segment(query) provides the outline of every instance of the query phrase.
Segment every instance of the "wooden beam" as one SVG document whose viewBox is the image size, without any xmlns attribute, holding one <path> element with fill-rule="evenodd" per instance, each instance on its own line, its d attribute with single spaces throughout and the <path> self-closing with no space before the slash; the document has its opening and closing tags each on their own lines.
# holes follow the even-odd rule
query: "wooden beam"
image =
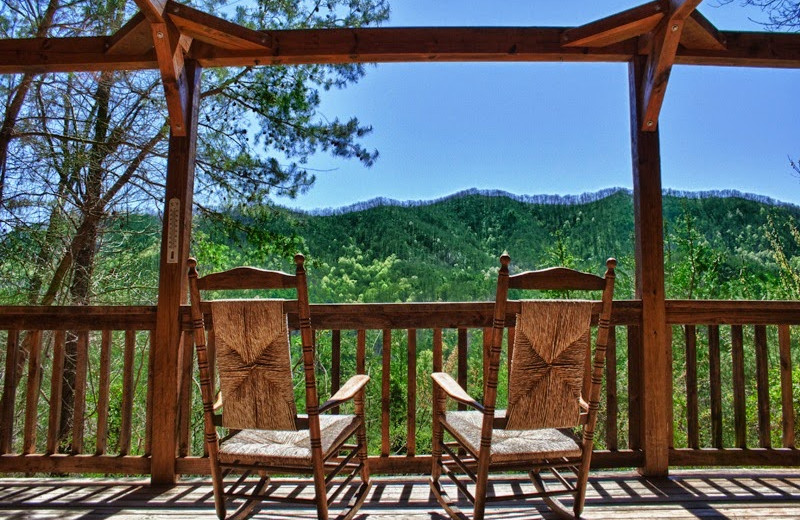
<svg viewBox="0 0 800 520">
<path fill-rule="evenodd" d="M 166 6 L 167 0 L 133 0 L 150 23 L 164 23 L 163 13 Z"/>
<path fill-rule="evenodd" d="M 680 39 L 680 43 L 683 47 L 691 49 L 722 50 L 726 50 L 725 40 L 723 36 L 710 21 L 703 16 L 699 11 L 695 10 L 685 21 L 684 28 Z"/>
<path fill-rule="evenodd" d="M 175 464 L 177 437 L 179 358 L 181 336 L 180 305 L 186 301 L 186 262 L 188 258 L 192 211 L 198 110 L 200 87 L 201 68 L 191 60 L 186 63 L 189 123 L 184 135 L 170 135 L 159 275 L 159 297 L 156 315 L 156 328 L 152 354 L 154 358 L 153 423 L 159 426 L 153 429 L 152 448 L 152 483 L 157 484 L 172 484 L 175 479 Z"/>
<path fill-rule="evenodd" d="M 203 42 L 195 42 L 187 57 L 195 59 L 204 67 L 269 65 L 276 64 L 419 62 L 626 62 L 641 52 L 634 41 L 626 41 L 601 48 L 565 47 L 560 43 L 565 28 L 510 27 L 490 28 L 401 28 L 333 29 L 269 31 L 274 49 L 252 50 L 220 49 Z M 78 37 L 71 38 L 0 39 L 0 73 L 37 73 L 83 71 L 156 69 L 158 65 L 154 50 L 107 51 L 113 40 L 108 37 Z M 674 63 L 690 65 L 800 68 L 800 33 L 722 32 L 720 37 L 726 41 L 727 49 L 721 50 L 678 48 Z"/>
<path fill-rule="evenodd" d="M 656 0 L 585 25 L 566 30 L 562 36 L 562 40 L 565 47 L 601 47 L 620 42 L 643 34 L 652 31 L 664 15 L 663 7 L 660 0 Z"/>
<path fill-rule="evenodd" d="M 188 99 L 188 90 L 184 60 L 184 48 L 181 44 L 181 34 L 171 21 L 167 21 L 163 23 L 151 23 L 153 41 L 165 92 L 171 132 L 178 137 L 186 135 Z"/>
<path fill-rule="evenodd" d="M 658 118 L 665 94 L 672 66 L 675 60 L 685 20 L 702 0 L 669 0 L 668 5 L 669 9 L 668 14 L 658 25 L 652 34 L 652 48 L 648 59 L 644 86 L 642 119 L 639 123 L 643 131 L 653 131 L 657 128 Z"/>
<path fill-rule="evenodd" d="M 641 56 L 633 59 L 629 67 L 631 135 L 633 166 L 633 193 L 635 229 L 636 295 L 642 302 L 641 341 L 641 373 L 637 375 L 642 393 L 641 424 L 641 440 L 646 462 L 641 470 L 647 476 L 664 476 L 668 473 L 671 424 L 671 358 L 668 354 L 664 278 L 663 235 L 663 222 L 659 134 L 657 130 L 646 132 L 642 131 L 640 124 L 644 101 L 646 74 L 646 58 Z"/>
<path fill-rule="evenodd" d="M 196 39 L 221 48 L 230 49 L 251 50 L 255 49 L 260 50 L 272 48 L 271 37 L 266 33 L 253 30 L 178 3 L 170 1 L 165 12 L 182 33 Z"/>
</svg>

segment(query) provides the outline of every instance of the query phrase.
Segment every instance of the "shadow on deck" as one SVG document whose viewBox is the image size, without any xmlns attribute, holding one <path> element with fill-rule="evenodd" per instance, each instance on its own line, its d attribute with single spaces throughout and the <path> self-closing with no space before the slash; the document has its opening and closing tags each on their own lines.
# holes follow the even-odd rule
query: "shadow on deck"
<svg viewBox="0 0 800 520">
<path fill-rule="evenodd" d="M 584 517 L 588 519 L 688 518 L 723 519 L 800 518 L 800 472 L 787 470 L 720 471 L 681 471 L 665 479 L 647 479 L 630 472 L 599 472 L 591 476 Z M 35 518 L 99 519 L 106 518 L 139 520 L 157 518 L 202 520 L 215 518 L 211 488 L 208 480 L 184 480 L 170 488 L 151 488 L 145 480 L 119 479 L 46 479 L 0 479 L 0 517 L 12 519 Z M 423 477 L 377 477 L 371 493 L 357 518 L 361 520 L 410 519 L 408 520 L 445 519 Z M 499 504 L 488 510 L 487 518 L 514 520 L 530 518 L 555 518 L 542 502 Z M 312 519 L 317 515 L 309 508 L 295 508 L 278 511 L 266 504 L 253 518 Z M 498 493 L 527 490 L 531 486 L 522 480 L 510 479 L 495 484 Z M 296 481 L 285 481 L 280 492 L 296 494 L 311 494 L 310 485 Z"/>
</svg>

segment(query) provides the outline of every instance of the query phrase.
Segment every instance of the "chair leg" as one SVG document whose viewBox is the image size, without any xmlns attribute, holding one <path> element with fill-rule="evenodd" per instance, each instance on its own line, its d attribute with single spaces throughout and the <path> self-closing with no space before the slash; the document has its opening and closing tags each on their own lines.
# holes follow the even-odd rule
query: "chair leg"
<svg viewBox="0 0 800 520">
<path fill-rule="evenodd" d="M 444 407 L 446 403 L 441 391 L 434 382 L 434 403 L 432 433 L 432 460 L 431 479 L 433 483 L 438 483 L 441 473 L 442 446 L 443 440 L 443 428 L 441 424 L 441 416 L 444 415 Z"/>
</svg>

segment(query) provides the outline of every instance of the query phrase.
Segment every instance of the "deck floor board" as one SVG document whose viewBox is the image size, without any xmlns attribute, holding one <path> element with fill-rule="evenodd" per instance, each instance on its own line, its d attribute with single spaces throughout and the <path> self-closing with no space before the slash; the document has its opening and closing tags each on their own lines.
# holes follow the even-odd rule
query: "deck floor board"
<svg viewBox="0 0 800 520">
<path fill-rule="evenodd" d="M 800 470 L 733 470 L 722 471 L 675 471 L 668 479 L 649 479 L 632 472 L 598 472 L 591 477 L 584 515 L 585 519 L 727 519 L 800 519 Z M 170 488 L 153 488 L 143 479 L 106 479 L 1 478 L 0 483 L 0 518 L 19 519 L 71 519 L 92 520 L 110 518 L 117 520 L 140 520 L 160 518 L 171 520 L 210 520 L 215 518 L 212 493 L 208 479 L 187 479 Z M 367 500 L 356 518 L 360 520 L 444 520 L 445 516 L 434 499 L 423 476 L 407 477 L 377 477 Z M 542 502 L 530 501 L 522 504 L 509 502 L 492 505 L 487 511 L 489 519 L 516 520 L 554 517 Z M 296 507 L 278 509 L 266 504 L 251 518 L 296 520 L 316 518 L 314 511 L 308 508 Z M 501 494 L 516 491 L 530 491 L 532 486 L 522 480 L 508 479 L 496 484 L 494 491 Z M 278 492 L 295 492 L 310 496 L 312 489 L 308 484 L 293 480 L 284 482 Z"/>
</svg>

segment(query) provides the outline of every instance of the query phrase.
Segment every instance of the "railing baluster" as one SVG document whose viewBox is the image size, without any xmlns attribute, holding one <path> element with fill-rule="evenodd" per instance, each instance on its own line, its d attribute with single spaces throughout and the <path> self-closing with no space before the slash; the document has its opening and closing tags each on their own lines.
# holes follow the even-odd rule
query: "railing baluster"
<svg viewBox="0 0 800 520">
<path fill-rule="evenodd" d="M 25 419 L 23 441 L 23 454 L 30 454 L 35 452 L 36 444 L 36 433 L 38 421 L 38 406 L 40 387 L 42 372 L 41 355 L 42 339 L 42 331 L 38 330 L 29 332 L 29 339 L 30 351 L 28 355 L 28 372 L 26 402 Z"/>
<path fill-rule="evenodd" d="M 641 412 L 642 358 L 641 347 L 642 343 L 641 338 L 641 328 L 638 326 L 628 326 L 628 389 L 629 411 L 629 436 L 628 445 L 630 449 L 636 450 L 641 449 L 641 439 L 642 427 L 641 420 L 642 416 Z"/>
<path fill-rule="evenodd" d="M 151 455 L 152 451 L 153 425 L 153 399 L 154 377 L 154 357 L 153 353 L 154 337 L 154 333 L 151 331 L 148 336 L 148 367 L 146 409 L 146 421 L 144 451 L 146 456 Z"/>
<path fill-rule="evenodd" d="M 783 434 L 782 439 L 784 448 L 795 448 L 795 431 L 794 408 L 794 401 L 792 393 L 792 376 L 790 342 L 790 329 L 788 325 L 778 325 L 780 357 L 781 383 L 782 409 L 782 426 Z"/>
<path fill-rule="evenodd" d="M 413 458 L 416 454 L 416 404 L 417 382 L 416 374 L 417 368 L 417 333 L 416 329 L 407 329 L 407 378 L 408 382 L 407 387 L 407 455 Z"/>
<path fill-rule="evenodd" d="M 468 391 L 467 386 L 467 371 L 468 349 L 468 339 L 467 330 L 463 328 L 459 328 L 457 331 L 457 381 L 461 387 Z M 462 403 L 458 403 L 457 408 L 460 410 L 465 410 L 466 406 Z"/>
<path fill-rule="evenodd" d="M 357 374 L 361 375 L 366 374 L 365 364 L 366 364 L 366 330 L 357 330 L 357 345 L 356 364 L 356 368 Z"/>
<path fill-rule="evenodd" d="M 688 434 L 687 443 L 689 448 L 695 449 L 699 448 L 699 431 L 698 408 L 697 381 L 696 327 L 693 325 L 686 325 L 684 329 L 685 339 L 686 371 L 687 418 L 687 426 Z"/>
<path fill-rule="evenodd" d="M 508 381 L 511 385 L 511 375 L 513 355 L 514 350 L 515 338 L 515 327 L 508 327 L 507 346 L 507 363 Z"/>
<path fill-rule="evenodd" d="M 101 353 L 99 371 L 99 390 L 97 408 L 98 417 L 97 424 L 96 454 L 105 454 L 107 445 L 107 432 L 109 405 L 110 375 L 111 330 L 102 330 Z"/>
<path fill-rule="evenodd" d="M 746 411 L 745 388 L 744 356 L 743 349 L 743 327 L 740 325 L 731 325 L 731 344 L 732 366 L 734 422 L 736 445 L 737 448 L 746 448 L 747 444 L 747 424 Z"/>
<path fill-rule="evenodd" d="M 391 374 L 390 370 L 391 356 L 391 329 L 383 329 L 382 356 L 382 371 L 381 414 L 381 433 L 382 441 L 381 456 L 388 456 L 390 449 L 389 435 L 390 421 L 390 392 Z"/>
<path fill-rule="evenodd" d="M 490 360 L 490 353 L 492 338 L 492 333 L 493 329 L 489 327 L 482 329 L 482 349 L 483 377 L 481 381 L 480 391 L 483 396 L 488 375 Z"/>
<path fill-rule="evenodd" d="M 182 336 L 181 359 L 181 368 L 178 403 L 179 408 L 178 421 L 178 454 L 182 457 L 189 455 L 191 445 L 190 438 L 192 403 L 192 380 L 194 353 L 193 352 L 194 343 L 192 334 L 185 332 Z"/>
<path fill-rule="evenodd" d="M 711 415 L 711 434 L 713 446 L 718 449 L 722 449 L 722 417 L 721 394 L 720 344 L 719 329 L 718 325 L 708 325 L 709 358 L 710 397 Z"/>
<path fill-rule="evenodd" d="M 84 429 L 88 364 L 89 331 L 79 331 L 77 342 L 75 385 L 74 394 L 72 443 L 71 454 L 78 454 L 83 452 Z"/>
<path fill-rule="evenodd" d="M 14 420 L 14 408 L 16 400 L 17 359 L 19 348 L 19 335 L 18 331 L 13 329 L 8 331 L 7 342 L 5 376 L 1 410 L 0 433 L 0 454 L 10 453 L 12 444 Z"/>
<path fill-rule="evenodd" d="M 616 327 L 609 327 L 609 332 L 606 356 L 605 376 L 606 386 L 606 448 L 611 451 L 618 451 L 618 433 L 617 429 L 618 409 L 617 382 L 616 359 Z"/>
<path fill-rule="evenodd" d="M 755 332 L 756 373 L 757 385 L 759 429 L 759 443 L 762 448 L 771 448 L 770 427 L 770 405 L 768 371 L 768 356 L 766 326 L 762 325 L 755 325 Z"/>
<path fill-rule="evenodd" d="M 442 329 L 438 328 L 433 330 L 433 372 L 442 372 L 443 368 L 443 352 Z"/>
<path fill-rule="evenodd" d="M 331 376 L 330 391 L 332 395 L 339 390 L 341 383 L 341 330 L 332 330 L 331 345 Z M 337 406 L 332 409 L 332 414 L 339 414 L 340 408 L 341 407 Z"/>
<path fill-rule="evenodd" d="M 120 455 L 127 455 L 130 450 L 132 427 L 132 412 L 134 392 L 134 359 L 136 336 L 136 332 L 132 330 L 125 330 L 125 339 L 123 363 L 123 376 L 120 435 L 118 451 Z"/>
<path fill-rule="evenodd" d="M 65 348 L 66 334 L 64 330 L 56 330 L 54 335 L 53 356 L 51 375 L 50 403 L 46 452 L 52 454 L 58 452 L 59 434 L 61 415 L 61 405 L 63 389 L 64 354 Z"/>
</svg>

